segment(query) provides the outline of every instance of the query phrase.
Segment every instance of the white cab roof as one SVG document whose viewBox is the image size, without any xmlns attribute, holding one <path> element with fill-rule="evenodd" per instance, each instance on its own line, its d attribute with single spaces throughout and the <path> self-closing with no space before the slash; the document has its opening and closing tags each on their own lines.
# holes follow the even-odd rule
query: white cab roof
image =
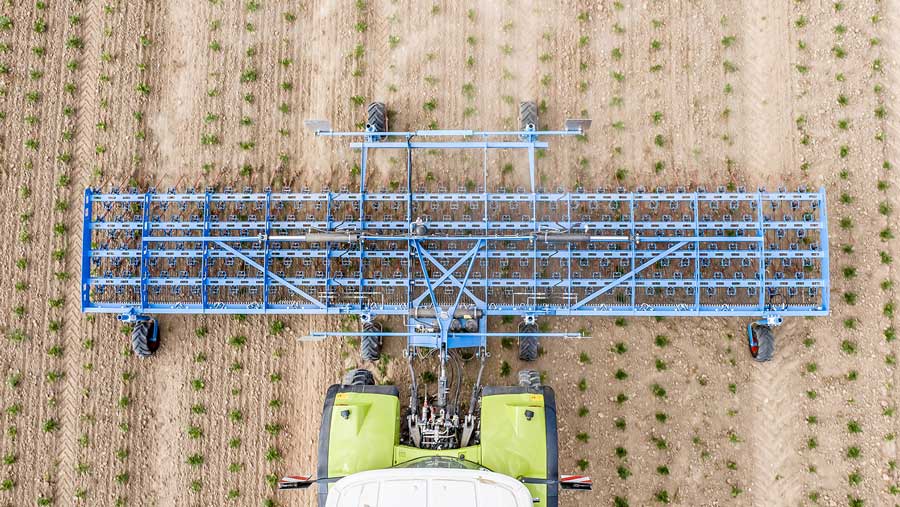
<svg viewBox="0 0 900 507">
<path fill-rule="evenodd" d="M 393 468 L 362 472 L 345 477 L 336 482 L 329 491 L 326 507 L 532 507 L 532 497 L 524 484 L 508 476 L 488 471 L 444 468 Z"/>
</svg>

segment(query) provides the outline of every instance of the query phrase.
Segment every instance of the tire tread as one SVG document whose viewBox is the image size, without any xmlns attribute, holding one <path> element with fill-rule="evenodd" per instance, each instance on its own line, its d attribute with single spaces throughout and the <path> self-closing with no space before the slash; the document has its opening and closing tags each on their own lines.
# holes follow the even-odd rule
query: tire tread
<svg viewBox="0 0 900 507">
<path fill-rule="evenodd" d="M 131 340 L 132 348 L 136 356 L 142 358 L 146 358 L 152 355 L 149 343 L 150 336 L 149 335 L 152 323 L 151 321 L 139 321 L 134 323 L 131 334 Z"/>
<path fill-rule="evenodd" d="M 355 369 L 347 372 L 344 376 L 342 381 L 342 385 L 347 386 L 356 386 L 375 385 L 373 373 L 366 369 Z"/>
<path fill-rule="evenodd" d="M 519 129 L 524 131 L 529 124 L 533 124 L 537 129 L 538 121 L 538 109 L 536 103 L 532 101 L 522 101 L 519 106 Z"/>
</svg>

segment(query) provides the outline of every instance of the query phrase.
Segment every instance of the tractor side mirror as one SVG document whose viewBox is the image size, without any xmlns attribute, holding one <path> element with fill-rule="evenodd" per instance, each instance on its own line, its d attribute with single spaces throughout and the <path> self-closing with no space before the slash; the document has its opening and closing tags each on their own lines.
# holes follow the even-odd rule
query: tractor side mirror
<svg viewBox="0 0 900 507">
<path fill-rule="evenodd" d="M 592 490 L 592 481 L 589 476 L 577 475 L 560 475 L 560 485 L 561 489 L 576 490 Z"/>
<path fill-rule="evenodd" d="M 293 476 L 289 475 L 284 477 L 279 480 L 278 485 L 278 490 L 295 489 L 305 489 L 318 481 L 309 476 Z"/>
</svg>

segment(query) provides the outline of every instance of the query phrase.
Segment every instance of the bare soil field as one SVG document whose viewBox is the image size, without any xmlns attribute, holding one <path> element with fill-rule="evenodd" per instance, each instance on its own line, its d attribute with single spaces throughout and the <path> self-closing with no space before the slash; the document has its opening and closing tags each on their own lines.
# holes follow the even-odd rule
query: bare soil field
<svg viewBox="0 0 900 507">
<path fill-rule="evenodd" d="M 337 0 L 1 0 L 0 8 L 0 274 L 0 401 L 0 506 L 61 505 L 120 506 L 315 505 L 313 492 L 278 494 L 273 481 L 286 471 L 315 471 L 317 434 L 325 389 L 360 361 L 351 340 L 301 344 L 296 337 L 341 326 L 337 319 L 162 317 L 165 344 L 150 361 L 135 358 L 114 315 L 88 317 L 80 313 L 81 192 L 87 187 L 339 189 L 357 184 L 354 152 L 340 142 L 316 138 L 302 126 L 306 118 L 325 118 L 346 131 L 360 126 L 368 100 L 388 103 L 392 130 L 435 128 L 515 128 L 519 100 L 538 100 L 542 126 L 559 127 L 566 117 L 590 116 L 595 124 L 583 139 L 558 139 L 539 158 L 539 178 L 543 188 L 767 187 L 828 189 L 833 315 L 787 322 L 780 328 L 776 360 L 759 366 L 748 358 L 744 319 L 554 321 L 554 331 L 586 330 L 591 339 L 545 341 L 537 367 L 558 393 L 561 471 L 592 474 L 593 492 L 563 495 L 561 505 L 887 506 L 900 504 L 896 437 L 900 429 L 895 304 L 899 160 L 900 0 L 675 0 L 563 1 Z M 425 155 L 416 161 L 417 181 L 454 188 L 480 172 L 480 154 Z M 527 167 L 500 152 L 490 158 L 493 185 L 514 188 L 527 182 Z M 488 382 L 504 385 L 521 366 L 513 349 L 491 342 Z M 404 163 L 382 154 L 374 159 L 369 189 L 387 188 L 405 173 Z M 386 362 L 371 366 L 378 380 L 407 383 L 400 343 L 390 343 Z"/>
</svg>

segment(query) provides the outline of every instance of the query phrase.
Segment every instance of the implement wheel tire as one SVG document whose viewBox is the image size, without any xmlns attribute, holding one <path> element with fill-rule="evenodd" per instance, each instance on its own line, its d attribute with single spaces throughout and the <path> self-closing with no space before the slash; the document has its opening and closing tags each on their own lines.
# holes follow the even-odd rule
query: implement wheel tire
<svg viewBox="0 0 900 507">
<path fill-rule="evenodd" d="M 519 349 L 519 359 L 528 362 L 535 361 L 538 357 L 538 338 L 534 336 L 523 336 L 518 339 Z"/>
<path fill-rule="evenodd" d="M 541 382 L 540 373 L 535 370 L 527 369 L 518 371 L 518 386 L 536 389 L 540 388 Z"/>
<path fill-rule="evenodd" d="M 526 323 L 524 322 L 519 325 L 519 332 L 525 335 L 518 338 L 519 352 L 519 359 L 528 362 L 535 361 L 538 357 L 538 350 L 539 342 L 537 337 L 527 335 L 530 333 L 537 333 L 539 329 L 536 323 Z"/>
<path fill-rule="evenodd" d="M 774 333 L 770 327 L 766 325 L 756 324 L 752 324 L 749 331 L 748 342 L 751 355 L 754 360 L 760 362 L 765 362 L 771 360 L 775 351 L 775 338 Z"/>
<path fill-rule="evenodd" d="M 529 125 L 533 125 L 535 129 L 537 129 L 538 123 L 538 109 L 536 103 L 532 101 L 520 102 L 519 109 L 519 125 L 521 131 L 525 131 Z"/>
<path fill-rule="evenodd" d="M 367 127 L 372 127 L 375 132 L 387 132 L 387 120 L 385 104 L 381 102 L 373 102 L 368 104 L 367 109 Z"/>
<path fill-rule="evenodd" d="M 137 357 L 146 358 L 150 356 L 158 349 L 160 341 L 159 336 L 158 327 L 155 320 L 145 320 L 135 322 L 132 329 L 131 338 L 132 349 Z"/>
<path fill-rule="evenodd" d="M 342 383 L 343 386 L 370 386 L 375 385 L 373 374 L 368 369 L 355 369 L 347 372 L 344 376 Z"/>
<path fill-rule="evenodd" d="M 380 353 L 382 345 L 382 338 L 377 336 L 364 335 L 361 340 L 360 345 L 360 358 L 367 361 L 377 361 L 380 357 Z"/>
</svg>

